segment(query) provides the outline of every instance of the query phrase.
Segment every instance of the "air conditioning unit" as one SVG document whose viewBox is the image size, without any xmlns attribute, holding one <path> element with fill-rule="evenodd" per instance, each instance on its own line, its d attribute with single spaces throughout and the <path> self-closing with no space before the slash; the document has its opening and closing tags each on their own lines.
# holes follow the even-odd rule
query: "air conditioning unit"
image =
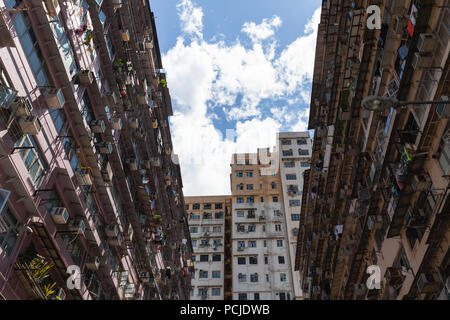
<svg viewBox="0 0 450 320">
<path fill-rule="evenodd" d="M 132 171 L 136 171 L 138 170 L 138 166 L 137 161 L 135 158 L 128 158 L 130 159 L 126 159 L 126 163 L 128 164 L 130 170 Z"/>
<path fill-rule="evenodd" d="M 153 40 L 148 40 L 150 41 L 145 41 L 145 47 L 148 49 L 153 49 Z"/>
<path fill-rule="evenodd" d="M 120 236 L 119 236 L 117 237 L 116 237 L 108 239 L 108 244 L 112 246 L 121 246 L 122 244 L 122 240 Z"/>
<path fill-rule="evenodd" d="M 108 237 L 117 237 L 119 233 L 119 229 L 117 225 L 108 225 L 105 230 L 106 233 Z"/>
<path fill-rule="evenodd" d="M 413 59 L 412 64 L 413 69 L 415 70 L 421 68 L 429 68 L 431 65 L 433 57 L 431 54 L 423 54 L 419 52 L 416 52 Z"/>
<path fill-rule="evenodd" d="M 109 183 L 112 181 L 113 175 L 112 169 L 110 164 L 107 160 L 106 164 L 104 164 L 101 170 L 101 172 L 103 179 L 105 183 Z"/>
<path fill-rule="evenodd" d="M 112 143 L 110 142 L 100 142 L 102 143 L 97 143 L 96 146 L 101 154 L 111 154 L 113 149 Z"/>
<path fill-rule="evenodd" d="M 106 128 L 103 120 L 95 120 L 91 121 L 90 125 L 92 132 L 97 133 L 104 133 Z"/>
<path fill-rule="evenodd" d="M 111 125 L 114 130 L 121 130 L 122 128 L 122 119 L 120 118 L 111 118 Z"/>
<path fill-rule="evenodd" d="M 148 96 L 146 93 L 139 93 L 137 96 L 137 100 L 138 104 L 147 104 Z"/>
<path fill-rule="evenodd" d="M 131 223 L 130 225 L 129 223 L 127 231 L 124 234 L 124 240 L 130 242 L 132 241 L 134 233 L 134 230 Z"/>
<path fill-rule="evenodd" d="M 409 19 L 407 16 L 397 16 L 399 17 L 395 17 L 395 21 L 393 31 L 398 35 L 403 35 L 403 34 L 406 29 L 408 25 Z"/>
<path fill-rule="evenodd" d="M 57 224 L 66 224 L 69 218 L 69 215 L 67 209 L 64 207 L 54 207 L 53 209 L 52 207 L 51 213 L 50 213 L 54 222 Z"/>
<path fill-rule="evenodd" d="M 97 256 L 91 256 L 93 257 L 88 257 L 85 266 L 90 270 L 98 270 L 99 268 L 100 262 L 100 258 Z"/>
<path fill-rule="evenodd" d="M 48 108 L 51 109 L 62 109 L 64 105 L 65 101 L 65 99 L 61 89 L 53 88 L 45 88 L 43 91 L 43 95 L 45 99 Z"/>
<path fill-rule="evenodd" d="M 148 283 L 150 280 L 150 273 L 148 272 L 139 272 L 139 276 L 140 280 L 144 283 Z"/>
<path fill-rule="evenodd" d="M 124 41 L 130 41 L 130 37 L 129 32 L 128 30 L 121 30 L 121 34 L 123 42 Z"/>
<path fill-rule="evenodd" d="M 447 102 L 449 101 L 449 97 L 447 96 L 441 96 L 441 100 L 448 103 L 445 103 L 438 104 L 436 111 L 438 114 L 440 118 L 446 118 L 446 119 L 450 118 L 450 104 Z"/>
<path fill-rule="evenodd" d="M 83 169 L 75 171 L 75 175 L 78 183 L 80 186 L 90 186 L 92 185 L 92 181 L 91 177 L 90 172 L 89 170 L 84 170 Z"/>
<path fill-rule="evenodd" d="M 83 85 L 91 85 L 94 79 L 94 73 L 88 70 L 82 70 L 77 73 L 77 80 L 78 84 Z"/>
<path fill-rule="evenodd" d="M 154 166 L 159 167 L 161 165 L 161 161 L 160 158 L 151 158 L 151 164 Z"/>
<path fill-rule="evenodd" d="M 116 9 L 118 9 L 122 7 L 122 0 L 112 0 L 113 7 Z"/>
<path fill-rule="evenodd" d="M 369 231 L 370 230 L 378 230 L 382 228 L 383 224 L 383 220 L 382 216 L 378 215 L 376 216 L 369 216 L 368 219 L 367 223 Z"/>
<path fill-rule="evenodd" d="M 83 235 L 84 235 L 86 228 L 84 221 L 80 219 L 76 219 L 69 222 L 69 231 L 80 233 Z"/>
<path fill-rule="evenodd" d="M 432 183 L 428 175 L 426 174 L 422 175 L 413 175 L 411 179 L 411 184 L 412 188 L 416 191 L 423 191 L 428 189 L 431 187 Z"/>
<path fill-rule="evenodd" d="M 41 125 L 37 116 L 32 116 L 28 117 L 18 118 L 18 123 L 23 133 L 23 134 L 36 135 L 38 134 L 41 128 Z"/>
<path fill-rule="evenodd" d="M 129 121 L 129 125 L 130 127 L 135 129 L 139 128 L 139 120 L 136 118 L 131 118 Z"/>
<path fill-rule="evenodd" d="M 431 33 L 421 33 L 419 36 L 417 43 L 417 49 L 421 52 L 433 52 L 435 47 L 437 43 L 435 35 Z"/>
<path fill-rule="evenodd" d="M 430 274 L 421 273 L 418 278 L 417 283 L 418 289 L 420 293 L 431 293 L 435 292 L 439 290 L 440 286 L 439 282 L 435 281 L 434 276 Z"/>
<path fill-rule="evenodd" d="M 60 300 L 65 300 L 66 296 L 64 289 L 60 288 L 58 291 L 57 296 Z"/>
<path fill-rule="evenodd" d="M 46 11 L 49 16 L 53 18 L 56 18 L 60 12 L 60 8 L 58 0 L 44 0 L 44 3 L 47 10 Z"/>
</svg>

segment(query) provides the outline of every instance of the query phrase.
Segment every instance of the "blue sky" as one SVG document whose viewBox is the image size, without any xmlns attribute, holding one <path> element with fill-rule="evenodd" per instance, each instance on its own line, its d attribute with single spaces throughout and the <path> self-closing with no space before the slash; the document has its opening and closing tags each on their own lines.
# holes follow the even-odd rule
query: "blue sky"
<svg viewBox="0 0 450 320">
<path fill-rule="evenodd" d="M 230 193 L 229 179 L 231 154 L 235 152 L 256 152 L 256 148 L 275 146 L 276 131 L 306 131 L 317 28 L 320 16 L 321 0 L 151 0 L 151 7 L 155 15 L 159 42 L 175 113 L 170 122 L 175 154 L 179 154 L 185 195 L 213 195 Z"/>
</svg>

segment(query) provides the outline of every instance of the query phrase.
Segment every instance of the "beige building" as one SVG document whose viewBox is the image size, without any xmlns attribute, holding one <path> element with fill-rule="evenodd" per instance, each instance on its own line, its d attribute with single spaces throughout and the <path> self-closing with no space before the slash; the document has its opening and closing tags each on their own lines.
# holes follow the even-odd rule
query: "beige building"
<svg viewBox="0 0 450 320">
<path fill-rule="evenodd" d="M 225 269 L 224 265 L 225 259 L 224 255 L 225 217 L 230 211 L 230 196 L 199 196 L 197 197 L 185 197 L 185 206 L 188 218 L 193 249 L 193 259 L 195 267 L 195 274 L 192 279 L 192 283 L 191 300 L 199 300 L 203 299 L 214 300 L 224 300 L 224 287 Z"/>
</svg>

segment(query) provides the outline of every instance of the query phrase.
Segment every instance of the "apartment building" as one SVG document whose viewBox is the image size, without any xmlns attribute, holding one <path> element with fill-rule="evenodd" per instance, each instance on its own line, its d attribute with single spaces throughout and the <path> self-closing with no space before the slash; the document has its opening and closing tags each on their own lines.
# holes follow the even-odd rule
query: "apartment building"
<svg viewBox="0 0 450 320">
<path fill-rule="evenodd" d="M 186 299 L 190 297 L 191 243 L 184 207 L 180 168 L 173 153 L 168 118 L 172 113 L 170 96 L 162 67 L 154 16 L 147 1 L 127 0 L 92 0 L 70 1 L 0 0 L 0 295 L 6 299 Z M 68 270 L 79 270 L 82 280 L 68 283 Z"/>
<path fill-rule="evenodd" d="M 225 294 L 224 284 L 225 278 L 225 217 L 231 214 L 231 196 L 207 196 L 205 197 L 185 197 L 185 208 L 188 218 L 193 250 L 194 250 L 192 259 L 195 264 L 194 276 L 192 278 L 192 285 L 191 300 L 225 300 Z"/>
<path fill-rule="evenodd" d="M 449 136 L 449 82 L 450 14 L 449 1 L 403 0 L 365 1 L 327 0 L 322 3 L 321 19 L 318 30 L 310 112 L 309 129 L 315 129 L 311 168 L 305 172 L 295 269 L 301 271 L 304 296 L 311 299 L 450 299 L 449 239 L 450 201 L 449 192 L 450 143 Z M 366 7 L 373 4 L 380 6 L 382 20 L 381 29 L 366 29 Z M 375 110 L 367 102 L 366 96 L 382 97 L 390 104 L 381 104 Z M 367 272 L 370 265 L 378 269 L 380 278 Z"/>
<path fill-rule="evenodd" d="M 280 173 L 284 205 L 286 230 L 286 243 L 289 247 L 289 258 L 290 268 L 294 292 L 293 298 L 296 300 L 303 299 L 301 280 L 300 272 L 295 270 L 295 262 L 297 242 L 297 238 L 299 230 L 301 204 L 304 184 L 303 178 L 305 170 L 309 169 L 310 165 L 310 158 L 312 150 L 312 143 L 309 132 L 282 132 L 277 134 L 277 148 L 279 156 Z"/>
<path fill-rule="evenodd" d="M 232 191 L 232 236 L 233 268 L 233 300 L 257 300 L 261 299 L 274 300 L 290 300 L 294 298 L 293 284 L 289 258 L 289 245 L 286 234 L 285 210 L 283 203 L 283 193 L 278 165 L 279 161 L 277 153 L 272 153 L 268 149 L 258 149 L 258 153 L 234 154 L 232 159 L 230 180 Z"/>
</svg>

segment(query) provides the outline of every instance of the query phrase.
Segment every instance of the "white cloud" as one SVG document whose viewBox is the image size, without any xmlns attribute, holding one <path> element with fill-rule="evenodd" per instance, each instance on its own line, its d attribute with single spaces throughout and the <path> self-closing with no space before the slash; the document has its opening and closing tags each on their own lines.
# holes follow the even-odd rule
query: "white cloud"
<svg viewBox="0 0 450 320">
<path fill-rule="evenodd" d="M 182 31 L 186 33 L 197 37 L 202 38 L 203 23 L 202 22 L 203 14 L 203 10 L 199 7 L 194 7 L 193 3 L 189 0 L 182 0 L 177 6 L 178 13 L 181 24 Z"/>
<path fill-rule="evenodd" d="M 275 34 L 275 29 L 279 28 L 282 24 L 280 17 L 275 15 L 272 19 L 263 19 L 262 24 L 257 24 L 253 22 L 245 22 L 241 31 L 248 34 L 252 41 L 256 42 L 267 39 Z"/>
<path fill-rule="evenodd" d="M 275 16 L 270 19 L 263 19 L 262 23 L 246 22 L 241 31 L 247 34 L 252 40 L 252 45 L 249 49 L 238 41 L 232 44 L 211 39 L 207 41 L 203 39 L 202 8 L 197 6 L 190 0 L 181 0 L 177 7 L 183 33 L 177 40 L 176 45 L 163 55 L 163 63 L 167 72 L 167 79 L 173 101 L 175 113 L 171 120 L 171 127 L 174 152 L 179 155 L 183 178 L 184 191 L 185 195 L 230 194 L 229 179 L 231 154 L 235 152 L 256 152 L 256 148 L 274 147 L 277 131 L 284 129 L 306 130 L 308 114 L 298 105 L 309 98 L 309 87 L 312 76 L 316 33 L 320 9 L 316 11 L 305 28 L 305 33 L 284 49 L 277 58 L 275 32 L 282 24 L 280 17 Z M 235 127 L 230 123 L 229 128 L 234 130 L 235 139 L 228 140 L 214 127 L 213 120 L 218 118 L 213 111 L 216 107 L 223 111 L 227 121 L 235 123 Z M 273 101 L 283 101 L 283 107 L 277 107 Z M 262 104 L 263 99 L 270 102 Z"/>
</svg>

